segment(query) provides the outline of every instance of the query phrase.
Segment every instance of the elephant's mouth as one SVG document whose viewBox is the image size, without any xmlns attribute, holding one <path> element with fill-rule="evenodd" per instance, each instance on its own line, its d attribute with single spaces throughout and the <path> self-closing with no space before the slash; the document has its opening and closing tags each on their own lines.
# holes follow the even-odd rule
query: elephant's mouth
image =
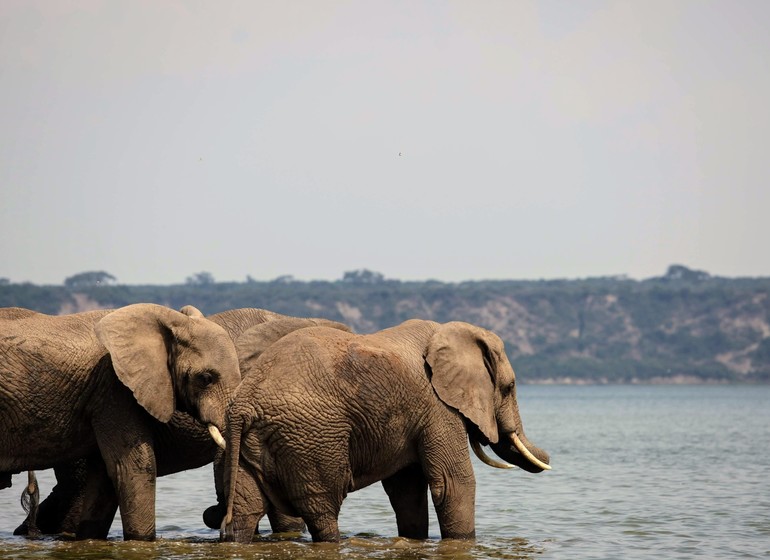
<svg viewBox="0 0 770 560">
<path fill-rule="evenodd" d="M 482 449 L 480 441 L 472 437 L 470 439 L 472 449 L 479 459 L 486 464 L 498 468 L 510 468 L 516 466 L 528 472 L 536 473 L 551 469 L 549 462 L 549 457 L 547 453 L 531 444 L 525 437 L 520 437 L 514 431 L 502 435 L 497 443 L 488 443 L 496 455 L 508 463 L 502 463 L 489 457 Z"/>
</svg>

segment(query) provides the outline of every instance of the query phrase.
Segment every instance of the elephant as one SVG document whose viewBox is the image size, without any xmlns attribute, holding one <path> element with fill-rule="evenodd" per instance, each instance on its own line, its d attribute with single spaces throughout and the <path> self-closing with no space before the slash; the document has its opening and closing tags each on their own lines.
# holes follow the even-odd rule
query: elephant
<svg viewBox="0 0 770 560">
<path fill-rule="evenodd" d="M 174 423 L 182 411 L 209 429 L 210 437 L 223 443 L 221 431 L 224 427 L 226 407 L 241 379 L 235 346 L 223 327 L 201 316 L 191 316 L 160 305 L 143 303 L 112 310 L 100 310 L 60 316 L 53 316 L 17 308 L 0 309 L 0 473 L 3 487 L 10 486 L 12 473 L 49 468 L 84 458 L 95 470 L 82 494 L 82 514 L 75 532 L 79 539 L 103 535 L 104 502 L 99 490 L 112 485 L 121 514 L 124 539 L 151 540 L 155 538 L 155 483 L 157 470 L 154 426 Z"/>
<path fill-rule="evenodd" d="M 486 329 L 464 322 L 441 323 L 413 318 L 396 326 L 371 334 L 354 334 L 316 326 L 289 334 L 264 351 L 249 356 L 250 332 L 244 332 L 237 342 L 243 379 L 227 412 L 224 481 L 228 506 L 219 537 L 224 541 L 250 542 L 256 524 L 270 506 L 303 519 L 314 541 L 339 541 L 338 514 L 346 494 L 381 480 L 394 511 L 399 536 L 420 539 L 428 538 L 428 488 L 432 497 L 442 538 L 470 539 L 475 537 L 475 480 L 467 443 L 486 464 L 510 469 L 514 465 L 533 473 L 551 469 L 549 454 L 533 445 L 525 435 L 518 410 L 514 372 L 499 337 Z M 490 458 L 480 447 L 488 445 L 505 463 Z"/>
<path fill-rule="evenodd" d="M 57 485 L 40 505 L 36 522 L 29 517 L 14 531 L 14 535 L 34 535 L 37 529 L 44 534 L 75 533 L 82 514 L 82 505 L 87 486 L 95 484 L 94 479 L 99 480 L 100 459 L 98 455 L 68 462 L 55 466 Z M 215 460 L 219 449 L 205 428 L 186 413 L 176 411 L 167 424 L 151 420 L 158 477 L 200 467 Z M 234 342 L 245 329 L 270 323 L 270 329 L 263 328 L 262 344 L 268 345 L 290 331 L 307 326 L 323 325 L 348 331 L 349 327 L 341 323 L 319 318 L 294 318 L 258 308 L 240 308 L 209 315 L 208 320 L 222 327 Z M 103 505 L 98 523 L 101 531 L 90 538 L 106 538 L 118 506 L 115 494 L 109 480 L 98 490 Z M 276 532 L 301 531 L 304 527 L 302 520 L 271 510 L 269 514 L 272 530 Z M 219 529 L 225 506 L 222 488 L 217 488 L 218 504 L 207 509 L 203 517 L 211 528 Z M 202 313 L 197 308 L 187 305 L 179 311 L 191 317 L 203 318 Z"/>
</svg>

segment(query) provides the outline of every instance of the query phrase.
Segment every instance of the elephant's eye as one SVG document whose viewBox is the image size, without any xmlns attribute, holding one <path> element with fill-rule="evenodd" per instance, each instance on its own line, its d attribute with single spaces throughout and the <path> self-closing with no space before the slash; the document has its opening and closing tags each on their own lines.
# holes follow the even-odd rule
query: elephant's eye
<svg viewBox="0 0 770 560">
<path fill-rule="evenodd" d="M 201 387 L 207 387 L 215 381 L 215 377 L 213 373 L 209 371 L 204 371 L 198 375 L 198 382 Z"/>
</svg>

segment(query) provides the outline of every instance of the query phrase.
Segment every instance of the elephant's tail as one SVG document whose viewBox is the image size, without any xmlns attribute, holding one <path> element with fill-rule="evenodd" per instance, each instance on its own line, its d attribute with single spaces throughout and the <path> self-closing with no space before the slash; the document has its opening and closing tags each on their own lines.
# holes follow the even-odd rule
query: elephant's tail
<svg viewBox="0 0 770 560">
<path fill-rule="evenodd" d="M 225 452 L 224 485 L 226 493 L 226 512 L 220 530 L 220 540 L 227 541 L 234 541 L 233 520 L 233 513 L 240 452 L 241 441 L 248 418 L 246 414 L 240 413 L 228 415 L 228 444 Z"/>
<path fill-rule="evenodd" d="M 33 537 L 40 536 L 41 533 L 37 526 L 37 516 L 39 504 L 39 487 L 37 481 L 36 476 L 34 471 L 28 471 L 28 483 L 25 487 L 21 495 L 21 504 L 23 508 L 28 515 L 25 521 L 27 532 L 26 534 Z"/>
</svg>

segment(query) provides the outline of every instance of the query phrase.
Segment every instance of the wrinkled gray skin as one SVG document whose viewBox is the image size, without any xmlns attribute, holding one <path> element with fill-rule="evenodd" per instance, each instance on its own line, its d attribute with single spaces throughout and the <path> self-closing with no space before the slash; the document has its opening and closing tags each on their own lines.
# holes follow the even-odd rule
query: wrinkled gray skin
<svg viewBox="0 0 770 560">
<path fill-rule="evenodd" d="M 76 533 L 83 513 L 82 506 L 87 487 L 99 484 L 100 509 L 90 517 L 101 516 L 96 524 L 100 529 L 88 538 L 106 538 L 118 506 L 116 497 L 110 481 L 103 476 L 103 463 L 98 455 L 64 463 L 55 467 L 57 484 L 47 498 L 40 504 L 36 527 L 44 534 Z M 199 467 L 211 462 L 221 455 L 206 428 L 186 413 L 176 411 L 168 424 L 152 421 L 153 440 L 156 458 L 157 477 Z M 287 332 L 307 326 L 322 325 L 349 330 L 345 325 L 323 319 L 299 319 L 257 308 L 241 308 L 210 315 L 207 319 L 223 327 L 233 342 L 246 329 L 269 322 L 270 328 L 265 327 L 262 343 L 267 345 Z M 304 522 L 272 510 L 268 512 L 273 532 L 291 532 L 304 530 Z M 222 489 L 217 486 L 218 504 L 207 509 L 204 518 L 210 527 L 219 529 L 225 508 Z M 13 533 L 17 535 L 31 535 L 29 516 Z M 192 317 L 202 317 L 199 311 L 190 305 L 180 311 Z M 214 469 L 221 469 L 221 461 L 216 461 Z"/>
<path fill-rule="evenodd" d="M 515 376 L 499 337 L 479 327 L 459 322 L 442 324 L 413 319 L 398 326 L 368 335 L 357 335 L 319 327 L 292 332 L 259 355 L 248 358 L 249 331 L 244 332 L 237 343 L 244 378 L 227 413 L 225 483 L 228 506 L 221 539 L 248 542 L 270 503 L 287 514 L 303 517 L 314 541 L 339 541 L 338 516 L 345 494 L 381 480 L 395 512 L 399 536 L 423 539 L 428 537 L 428 489 L 432 498 L 443 538 L 473 538 L 475 534 L 475 482 L 467 439 L 489 446 L 504 460 L 532 473 L 543 470 L 510 444 L 510 434 L 515 432 L 536 459 L 547 465 L 549 455 L 529 442 L 524 433 L 515 396 Z"/>
<path fill-rule="evenodd" d="M 81 505 L 83 513 L 76 529 L 77 537 L 87 538 L 102 531 L 100 487 L 113 485 L 121 513 L 124 539 L 155 539 L 155 507 L 156 451 L 154 426 L 171 422 L 176 411 L 186 411 L 201 423 L 223 429 L 225 409 L 241 378 L 234 344 L 222 327 L 202 317 L 193 317 L 156 304 L 134 304 L 112 311 L 96 311 L 60 316 L 51 316 L 14 308 L 0 310 L 0 469 L 3 486 L 10 486 L 10 474 L 24 470 L 39 470 L 84 458 L 102 467 L 85 490 Z"/>
</svg>

